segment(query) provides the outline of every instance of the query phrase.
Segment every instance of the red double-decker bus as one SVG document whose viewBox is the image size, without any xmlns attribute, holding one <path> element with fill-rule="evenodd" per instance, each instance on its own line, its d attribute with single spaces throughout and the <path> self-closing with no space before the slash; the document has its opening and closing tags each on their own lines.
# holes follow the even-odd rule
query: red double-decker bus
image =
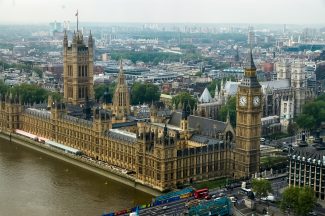
<svg viewBox="0 0 325 216">
<path fill-rule="evenodd" d="M 206 198 L 204 197 L 208 196 L 209 192 L 208 188 L 205 188 L 197 190 L 194 192 L 194 197 L 197 199 Z"/>
</svg>

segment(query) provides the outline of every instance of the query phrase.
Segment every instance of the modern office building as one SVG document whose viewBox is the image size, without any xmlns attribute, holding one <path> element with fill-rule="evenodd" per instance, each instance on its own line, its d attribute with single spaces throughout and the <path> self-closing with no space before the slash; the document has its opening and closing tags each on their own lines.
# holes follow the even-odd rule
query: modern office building
<svg viewBox="0 0 325 216">
<path fill-rule="evenodd" d="M 301 142 L 299 146 L 289 153 L 288 174 L 288 182 L 290 186 L 301 187 L 308 186 L 314 189 L 317 198 L 323 200 L 325 199 L 325 145 L 318 135 L 315 140 L 313 145 L 308 145 L 305 140 L 305 136 L 303 133 Z"/>
</svg>

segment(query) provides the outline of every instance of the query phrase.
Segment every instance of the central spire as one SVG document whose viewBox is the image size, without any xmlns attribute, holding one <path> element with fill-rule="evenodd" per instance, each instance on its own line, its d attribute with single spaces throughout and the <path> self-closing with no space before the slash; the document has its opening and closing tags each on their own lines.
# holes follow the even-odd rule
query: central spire
<svg viewBox="0 0 325 216">
<path fill-rule="evenodd" d="M 75 15 L 77 18 L 77 34 L 78 32 L 78 8 L 77 11 Z"/>
<path fill-rule="evenodd" d="M 252 46 L 250 46 L 250 51 L 246 67 L 244 68 L 247 69 L 252 70 L 256 70 L 256 67 L 254 63 L 252 51 Z"/>
</svg>

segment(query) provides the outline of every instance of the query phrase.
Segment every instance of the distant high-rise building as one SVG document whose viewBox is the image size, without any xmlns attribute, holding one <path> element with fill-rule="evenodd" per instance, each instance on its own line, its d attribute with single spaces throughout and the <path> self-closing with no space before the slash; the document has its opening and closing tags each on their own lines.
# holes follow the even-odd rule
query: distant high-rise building
<svg viewBox="0 0 325 216">
<path fill-rule="evenodd" d="M 286 24 L 284 24 L 283 27 L 283 34 L 285 34 L 287 30 L 286 28 Z"/>
<path fill-rule="evenodd" d="M 253 27 L 249 27 L 248 32 L 248 36 L 247 43 L 252 46 L 255 44 L 255 35 Z"/>
</svg>

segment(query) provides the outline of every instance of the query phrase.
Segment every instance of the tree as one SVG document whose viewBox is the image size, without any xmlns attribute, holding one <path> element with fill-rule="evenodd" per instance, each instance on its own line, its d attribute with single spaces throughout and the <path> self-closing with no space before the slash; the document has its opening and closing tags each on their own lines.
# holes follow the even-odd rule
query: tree
<svg viewBox="0 0 325 216">
<path fill-rule="evenodd" d="M 108 91 L 108 95 L 112 98 L 113 97 L 116 86 L 115 82 L 110 84 L 105 84 L 95 85 L 94 88 L 95 99 L 98 100 L 100 100 L 104 95 L 105 91 L 109 90 Z"/>
<path fill-rule="evenodd" d="M 296 118 L 296 121 L 299 127 L 305 129 L 309 129 L 309 130 L 313 129 L 318 128 L 320 127 L 321 123 L 325 121 L 325 99 L 324 101 L 325 95 L 321 95 L 315 100 L 304 105 L 302 113 Z"/>
<path fill-rule="evenodd" d="M 300 188 L 298 200 L 298 203 L 296 211 L 298 215 L 306 215 L 311 211 L 312 211 L 315 206 L 317 199 L 316 199 L 314 190 L 310 187 L 302 187 L 304 188 Z"/>
<path fill-rule="evenodd" d="M 137 82 L 133 84 L 131 88 L 131 102 L 133 105 L 145 103 L 150 103 L 153 101 L 158 101 L 160 97 L 160 94 L 159 87 L 153 84 L 149 83 L 141 83 Z"/>
<path fill-rule="evenodd" d="M 3 96 L 6 94 L 9 88 L 8 84 L 7 86 L 3 81 L 0 81 L 0 94 Z"/>
<path fill-rule="evenodd" d="M 161 62 L 165 61 L 166 62 L 172 62 L 179 61 L 179 60 L 181 56 L 180 54 L 170 53 L 165 52 L 149 51 L 118 51 L 111 53 L 111 55 L 112 59 L 117 60 L 122 58 L 123 59 L 128 59 L 135 63 L 138 61 L 142 61 L 145 63 L 151 63 L 155 65 L 156 65 Z"/>
<path fill-rule="evenodd" d="M 310 116 L 306 114 L 302 114 L 300 115 L 299 115 L 297 119 L 296 120 L 296 121 L 300 128 L 307 129 L 312 129 L 315 125 L 316 122 L 313 116 Z"/>
<path fill-rule="evenodd" d="M 299 203 L 298 202 L 299 188 L 297 187 L 287 187 L 284 191 L 282 195 L 282 201 L 281 199 L 280 207 L 283 211 L 288 209 L 289 211 L 294 210 L 298 207 L 295 206 Z"/>
<path fill-rule="evenodd" d="M 55 101 L 61 101 L 62 98 L 63 100 L 63 95 L 61 93 L 55 92 L 51 92 L 48 94 L 52 96 L 52 100 Z"/>
<path fill-rule="evenodd" d="M 320 95 L 316 98 L 316 101 L 325 101 L 325 93 L 324 93 Z"/>
<path fill-rule="evenodd" d="M 220 84 L 219 80 L 215 79 L 207 86 L 207 87 L 209 91 L 210 92 L 212 97 L 216 96 L 215 95 L 215 90 L 217 85 L 220 86 Z"/>
<path fill-rule="evenodd" d="M 270 192 L 271 194 L 272 190 L 271 182 L 265 179 L 253 179 L 252 182 L 252 188 L 254 192 L 255 192 L 257 197 L 267 197 Z"/>
<path fill-rule="evenodd" d="M 172 103 L 175 104 L 177 109 L 183 108 L 181 106 L 183 105 L 185 101 L 189 101 L 189 103 L 191 107 L 192 111 L 196 105 L 196 101 L 192 95 L 191 95 L 187 92 L 182 92 L 180 93 L 174 97 L 173 96 Z"/>
<path fill-rule="evenodd" d="M 195 76 L 196 76 L 200 77 L 204 74 L 200 71 L 196 73 Z"/>
<path fill-rule="evenodd" d="M 12 87 L 10 90 L 10 93 L 11 91 L 13 95 L 19 95 L 23 103 L 38 103 L 45 102 L 47 99 L 49 93 L 48 92 L 48 91 L 39 86 L 31 84 L 20 84 L 22 85 L 17 85 Z"/>
<path fill-rule="evenodd" d="M 229 112 L 230 119 L 231 125 L 235 127 L 236 125 L 236 96 L 233 96 L 229 98 L 226 104 L 227 105 L 222 106 L 221 110 L 220 111 L 220 118 L 222 121 L 226 121 L 228 113 Z"/>
<path fill-rule="evenodd" d="M 44 77 L 43 76 L 43 72 L 41 68 L 39 67 L 34 67 L 33 70 L 36 74 L 37 73 L 40 78 Z"/>
<path fill-rule="evenodd" d="M 313 188 L 307 187 L 300 187 L 302 188 L 296 187 L 292 187 L 292 186 L 285 189 L 282 195 L 282 199 L 280 204 L 280 208 L 283 210 L 289 209 L 289 211 L 293 210 L 294 211 L 296 215 L 303 216 L 308 214 L 308 212 L 312 211 L 316 203 L 316 199 Z"/>
<path fill-rule="evenodd" d="M 289 122 L 288 128 L 287 129 L 287 133 L 291 136 L 293 136 L 296 132 L 298 128 L 298 127 L 297 123 L 293 122 Z"/>
</svg>

